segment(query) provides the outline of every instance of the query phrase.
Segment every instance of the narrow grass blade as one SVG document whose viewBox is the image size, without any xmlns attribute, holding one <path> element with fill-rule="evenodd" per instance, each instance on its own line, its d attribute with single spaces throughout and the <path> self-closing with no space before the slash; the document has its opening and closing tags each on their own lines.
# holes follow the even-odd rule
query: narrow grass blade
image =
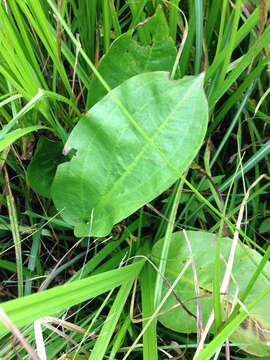
<svg viewBox="0 0 270 360">
<path fill-rule="evenodd" d="M 118 321 L 121 314 L 126 301 L 132 287 L 133 281 L 128 281 L 130 282 L 123 283 L 118 293 L 112 306 L 105 322 L 95 344 L 94 348 L 91 353 L 89 360 L 103 360 L 108 346 Z"/>
<path fill-rule="evenodd" d="M 194 73 L 197 74 L 201 71 L 202 55 L 202 49 L 203 29 L 203 9 L 202 0 L 195 0 L 196 28 L 196 49 L 195 62 L 195 66 Z"/>
<path fill-rule="evenodd" d="M 42 91 L 40 90 L 35 97 L 26 104 L 13 118 L 0 132 L 0 140 L 2 140 L 5 134 L 7 134 L 11 129 L 19 120 L 19 119 L 35 106 L 36 103 L 43 95 Z"/>
<path fill-rule="evenodd" d="M 175 186 L 176 187 L 176 191 L 170 211 L 169 220 L 166 227 L 166 232 L 164 238 L 163 248 L 158 268 L 159 272 L 157 275 L 154 293 L 154 302 L 156 308 L 160 303 L 163 284 L 163 280 L 160 274 L 164 275 L 167 263 L 167 259 L 170 243 L 171 235 L 174 229 L 174 225 L 180 197 L 183 186 L 183 181 L 178 181 Z"/>
<path fill-rule="evenodd" d="M 176 42 L 177 27 L 178 11 L 178 6 L 179 0 L 172 0 L 170 1 L 169 12 L 169 24 L 170 34 L 175 44 Z"/>
<path fill-rule="evenodd" d="M 7 171 L 5 166 L 5 172 L 7 191 L 7 201 L 8 209 L 10 220 L 11 229 L 14 243 L 16 259 L 17 278 L 18 286 L 18 297 L 22 297 L 23 295 L 23 270 L 22 257 L 21 242 L 19 228 L 18 224 L 17 213 L 13 196 L 11 190 L 9 179 Z"/>
<path fill-rule="evenodd" d="M 154 304 L 154 290 L 152 286 L 155 281 L 155 273 L 152 267 L 149 263 L 146 263 L 143 270 L 140 275 L 140 280 L 142 296 L 142 318 L 149 318 L 153 314 L 155 309 Z M 154 318 L 150 325 L 144 333 L 143 336 L 143 360 L 158 360 L 157 343 L 157 322 Z M 147 321 L 143 321 L 143 327 L 146 325 Z"/>
</svg>

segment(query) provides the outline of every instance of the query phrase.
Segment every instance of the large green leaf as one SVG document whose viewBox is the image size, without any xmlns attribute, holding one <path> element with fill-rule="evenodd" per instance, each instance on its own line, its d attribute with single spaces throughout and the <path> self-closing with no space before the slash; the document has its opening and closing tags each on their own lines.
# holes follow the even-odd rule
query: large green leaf
<svg viewBox="0 0 270 360">
<path fill-rule="evenodd" d="M 176 181 L 177 175 L 151 146 L 152 141 L 167 158 L 179 171 L 183 172 L 193 159 L 201 145 L 205 134 L 208 119 L 207 104 L 203 89 L 203 75 L 195 77 L 189 77 L 176 81 L 169 81 L 167 72 L 155 72 L 137 75 L 113 90 L 113 94 L 118 98 L 140 128 L 151 140 L 148 142 L 133 125 L 129 117 L 120 107 L 111 94 L 107 95 L 88 112 L 79 122 L 72 132 L 65 146 L 66 150 L 74 148 L 78 151 L 71 161 L 60 165 L 57 170 L 52 189 L 53 199 L 58 210 L 64 209 L 61 214 L 66 222 L 75 226 L 75 235 L 80 236 L 88 236 L 90 232 L 94 236 L 106 236 L 114 225 L 134 212 L 146 203 L 151 201 Z M 93 222 L 89 222 L 93 210 Z"/>
<path fill-rule="evenodd" d="M 194 261 L 198 276 L 201 295 L 210 295 L 201 299 L 204 324 L 204 326 L 213 308 L 213 299 L 212 297 L 216 250 L 216 235 L 212 233 L 188 231 L 187 235 L 191 245 Z M 267 344 L 270 340 L 270 314 L 268 310 L 270 295 L 267 295 L 255 308 L 242 323 L 238 329 L 231 335 L 230 340 L 237 344 L 246 351 L 259 356 L 270 355 L 270 348 Z M 238 244 L 232 273 L 236 281 L 239 291 L 238 297 L 240 298 L 256 268 L 254 262 L 258 264 L 262 257 L 256 251 Z M 178 232 L 173 234 L 168 256 L 168 259 L 165 276 L 172 284 L 190 256 L 184 236 L 182 232 Z M 176 331 L 187 333 L 196 332 L 196 321 L 184 311 L 180 306 L 170 311 L 159 317 L 159 321 L 165 326 Z M 192 268 L 190 267 L 181 279 L 175 290 L 180 299 L 184 300 L 196 297 L 193 276 Z M 251 292 L 244 302 L 247 307 L 254 300 L 270 285 L 269 281 L 264 275 L 260 275 L 255 284 Z M 223 238 L 221 244 L 221 252 L 227 262 L 232 243 L 231 238 Z M 156 261 L 160 258 L 162 250 L 162 239 L 154 247 L 152 253 L 153 259 Z M 196 314 L 196 300 L 192 300 L 184 303 L 193 314 Z M 175 299 L 171 294 L 163 308 L 168 309 L 177 303 Z M 230 303 L 231 303 L 237 287 L 231 279 L 230 286 Z M 270 263 L 267 263 L 264 269 L 264 273 L 270 276 Z M 221 280 L 223 279 L 225 268 L 225 264 L 221 260 Z M 165 286 L 163 289 L 163 296 L 167 290 Z M 250 257 L 255 261 L 251 261 Z"/>
<path fill-rule="evenodd" d="M 175 47 L 171 38 L 159 39 L 155 39 L 152 44 L 144 47 L 139 45 L 137 41 L 128 38 L 129 34 L 124 34 L 113 43 L 108 53 L 103 57 L 98 66 L 98 70 L 112 90 L 126 80 L 138 74 L 154 71 L 166 71 L 170 72 L 173 68 L 177 53 Z M 106 95 L 107 91 L 96 76 L 94 76 L 91 83 L 87 105 L 89 109 L 91 107 Z M 175 74 L 179 77 L 179 71 Z"/>
</svg>

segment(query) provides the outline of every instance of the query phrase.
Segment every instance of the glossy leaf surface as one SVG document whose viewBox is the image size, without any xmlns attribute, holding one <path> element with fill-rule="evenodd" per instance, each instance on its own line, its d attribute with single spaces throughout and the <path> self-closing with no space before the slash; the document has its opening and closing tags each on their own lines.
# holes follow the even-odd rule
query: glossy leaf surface
<svg viewBox="0 0 270 360">
<path fill-rule="evenodd" d="M 213 308 L 213 283 L 215 267 L 216 245 L 216 235 L 212 233 L 188 231 L 187 234 L 191 247 L 198 277 L 201 294 L 207 297 L 201 298 L 203 315 L 204 327 Z M 256 355 L 265 356 L 270 354 L 270 346 L 265 344 L 270 341 L 270 315 L 268 309 L 270 298 L 269 294 L 248 316 L 230 338 L 231 341 L 237 344 L 246 351 Z M 239 292 L 238 297 L 240 298 L 253 274 L 256 269 L 256 264 L 260 262 L 262 256 L 255 251 L 247 247 L 243 248 L 238 243 L 237 247 L 233 269 L 233 274 L 237 285 L 231 280 L 230 285 L 230 304 L 232 304 L 233 296 L 236 292 L 238 286 Z M 172 235 L 165 276 L 172 284 L 190 256 L 188 250 L 185 238 L 183 232 L 177 232 Z M 159 321 L 165 326 L 179 332 L 189 333 L 196 332 L 196 320 L 187 314 L 180 306 L 170 311 L 159 317 Z M 177 294 L 182 301 L 193 298 L 194 299 L 184 303 L 192 313 L 196 315 L 196 297 L 194 285 L 192 266 L 186 272 L 175 289 Z M 255 284 L 251 292 L 244 303 L 247 306 L 261 294 L 270 284 L 270 263 L 268 262 L 264 268 L 264 272 L 268 278 L 261 274 Z M 232 243 L 231 238 L 223 238 L 221 244 L 221 252 L 227 263 Z M 154 246 L 152 254 L 155 262 L 160 257 L 162 246 L 162 239 Z M 171 294 L 164 306 L 163 310 L 168 309 L 177 303 L 175 299 Z M 221 276 L 220 281 L 222 281 L 225 270 L 225 264 L 221 260 Z M 164 285 L 163 290 L 163 296 L 168 290 Z M 224 310 L 226 305 L 224 302 Z"/>
<path fill-rule="evenodd" d="M 75 235 L 80 236 L 104 236 L 108 235 L 113 226 L 159 195 L 174 183 L 178 176 L 166 163 L 141 134 L 132 123 L 129 117 L 130 115 L 136 123 L 167 158 L 182 173 L 194 158 L 202 143 L 205 134 L 208 118 L 208 110 L 203 88 L 203 75 L 195 77 L 189 77 L 176 81 L 169 81 L 168 73 L 162 72 L 140 74 L 128 80 L 113 90 L 113 94 L 119 99 L 129 114 L 123 112 L 113 97 L 109 94 L 93 107 L 79 122 L 72 132 L 64 149 L 76 149 L 76 154 L 71 161 L 60 165 L 57 170 L 52 190 L 54 202 L 59 211 L 64 209 L 62 213 L 64 220 L 75 227 Z M 93 222 L 89 221 L 93 213 Z"/>
</svg>

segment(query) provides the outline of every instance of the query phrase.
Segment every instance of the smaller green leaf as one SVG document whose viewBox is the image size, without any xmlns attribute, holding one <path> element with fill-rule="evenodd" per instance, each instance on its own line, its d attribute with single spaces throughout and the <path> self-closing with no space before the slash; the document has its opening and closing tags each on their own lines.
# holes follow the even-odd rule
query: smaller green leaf
<svg viewBox="0 0 270 360">
<path fill-rule="evenodd" d="M 17 129 L 5 135 L 4 135 L 3 139 L 0 140 L 0 151 L 2 151 L 7 147 L 15 142 L 15 141 L 29 133 L 37 130 L 44 129 L 50 130 L 50 129 L 44 126 L 40 126 L 36 125 L 38 126 L 32 126 L 25 128 L 21 129 Z"/>
<path fill-rule="evenodd" d="M 187 235 L 190 243 L 198 277 L 201 295 L 206 296 L 201 299 L 204 327 L 213 307 L 213 277 L 215 265 L 216 247 L 216 235 L 210 233 L 199 231 L 187 231 Z M 245 351 L 255 355 L 262 356 L 270 355 L 270 315 L 268 309 L 270 295 L 267 293 L 264 300 L 258 303 L 253 310 L 234 332 L 230 335 L 230 340 L 238 345 Z M 236 253 L 232 272 L 235 280 L 230 282 L 229 301 L 230 307 L 234 299 L 233 296 L 239 290 L 238 298 L 240 299 L 249 281 L 256 269 L 256 264 L 260 263 L 262 256 L 254 250 L 237 244 Z M 176 232 L 172 236 L 167 262 L 165 276 L 170 283 L 173 283 L 186 262 L 190 257 L 184 236 L 182 232 Z M 181 306 L 176 308 L 160 316 L 159 320 L 163 325 L 172 330 L 187 333 L 196 332 L 196 320 L 188 314 Z M 193 272 L 191 268 L 186 271 L 180 282 L 175 288 L 175 291 L 178 296 L 192 313 L 196 315 L 196 296 L 193 277 Z M 262 274 L 258 278 L 244 304 L 247 307 L 252 304 L 254 300 L 259 298 L 269 288 L 270 266 L 269 261 L 264 268 L 264 272 L 268 277 Z M 227 264 L 232 243 L 231 238 L 223 238 L 221 244 L 221 253 Z M 154 247 L 152 253 L 153 258 L 156 262 L 161 256 L 163 238 Z M 171 294 L 164 306 L 163 310 L 168 309 L 176 304 L 176 300 Z M 221 261 L 220 281 L 222 281 L 225 271 L 226 265 Z M 167 292 L 167 288 L 163 288 L 163 296 Z M 224 319 L 225 315 L 226 304 L 224 301 Z M 213 333 L 214 329 L 209 330 Z"/>
<path fill-rule="evenodd" d="M 62 154 L 63 146 L 61 142 L 52 141 L 47 138 L 42 136 L 39 140 L 33 157 L 28 167 L 27 172 L 29 182 L 32 188 L 41 195 L 46 197 L 50 197 L 51 193 L 51 187 L 57 167 L 60 164 L 68 159 Z"/>
<path fill-rule="evenodd" d="M 164 12 L 161 6 L 159 5 L 156 10 L 156 14 L 152 16 L 151 20 L 145 23 L 144 26 L 145 30 L 150 32 L 152 36 L 153 40 L 160 40 L 164 39 L 169 38 L 169 33 L 170 33 L 167 20 L 165 16 Z"/>
<path fill-rule="evenodd" d="M 143 73 L 157 71 L 164 71 L 171 72 L 177 54 L 176 49 L 171 38 L 161 39 L 154 40 L 152 44 L 147 46 L 141 46 L 134 40 L 128 38 L 127 34 L 122 34 L 112 45 L 110 49 L 100 62 L 97 69 L 112 90 L 113 89 L 131 77 Z M 91 83 L 87 103 L 88 108 L 90 108 L 105 96 L 107 91 L 95 75 Z M 179 78 L 179 69 L 176 74 L 175 78 Z"/>
<path fill-rule="evenodd" d="M 260 226 L 259 231 L 261 233 L 270 233 L 270 218 L 266 218 L 268 219 L 264 219 Z"/>
</svg>

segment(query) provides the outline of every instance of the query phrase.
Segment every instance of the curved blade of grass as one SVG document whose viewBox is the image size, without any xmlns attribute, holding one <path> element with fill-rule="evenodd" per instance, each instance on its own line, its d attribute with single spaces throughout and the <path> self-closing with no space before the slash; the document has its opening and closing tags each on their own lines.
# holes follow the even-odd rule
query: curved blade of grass
<svg viewBox="0 0 270 360">
<path fill-rule="evenodd" d="M 147 2 L 147 0 L 141 0 L 138 2 L 129 2 L 129 6 L 131 11 L 133 20 L 130 25 L 129 29 L 133 29 L 137 24 L 144 21 L 145 19 L 144 7 Z M 146 31 L 145 27 L 141 26 L 137 28 L 138 33 L 138 37 L 143 45 L 149 44 L 151 43 L 151 39 L 150 35 L 148 31 Z"/>
<path fill-rule="evenodd" d="M 190 55 L 192 52 L 192 48 L 194 41 L 196 29 L 195 14 L 195 10 L 193 4 L 190 7 L 189 11 L 188 32 L 184 47 L 183 46 L 183 51 L 182 51 L 179 64 L 180 64 L 180 70 L 182 75 L 184 75 L 190 73 L 188 67 L 189 65 L 190 67 Z"/>
<path fill-rule="evenodd" d="M 23 96 L 20 94 L 16 94 L 12 95 L 10 97 L 6 98 L 2 101 L 0 103 L 0 107 L 1 107 L 11 102 L 12 102 L 17 99 L 21 98 Z"/>
<path fill-rule="evenodd" d="M 226 15 L 226 11 L 228 3 L 228 0 L 226 0 L 221 3 L 223 3 L 222 6 L 221 18 L 219 32 L 218 41 L 216 49 L 216 56 L 218 55 L 220 50 L 221 44 L 223 38 L 224 26 Z M 212 3 L 213 8 L 214 7 L 217 7 L 217 4 Z"/>
<path fill-rule="evenodd" d="M 110 44 L 110 34 L 111 30 L 110 23 L 110 16 L 109 1 L 107 0 L 102 0 L 101 3 L 102 3 L 101 7 L 102 5 L 103 30 L 104 34 L 103 35 L 103 49 L 105 55 L 108 52 Z"/>
<path fill-rule="evenodd" d="M 25 128 L 21 129 L 17 129 L 5 135 L 3 139 L 0 140 L 0 151 L 2 151 L 10 145 L 14 143 L 15 141 L 29 133 L 42 129 L 51 130 L 50 128 L 44 126 L 40 126 L 36 125 L 38 126 L 32 126 Z"/>
<path fill-rule="evenodd" d="M 216 151 L 215 152 L 213 157 L 211 161 L 210 168 L 212 167 L 218 157 L 224 146 L 231 134 L 240 116 L 241 115 L 246 104 L 246 103 L 250 97 L 255 85 L 256 84 L 252 83 L 251 84 L 248 89 L 241 104 L 238 109 L 230 125 Z"/>
<path fill-rule="evenodd" d="M 13 262 L 5 260 L 0 260 L 0 268 L 7 270 L 11 272 L 16 273 L 17 269 L 15 264 Z M 28 277 L 33 277 L 38 274 L 30 270 L 25 267 L 23 267 L 22 270 L 23 276 Z"/>
<path fill-rule="evenodd" d="M 121 34 L 122 33 L 120 24 L 118 18 L 114 3 L 114 1 L 112 0 L 109 3 L 110 10 L 110 14 L 112 19 L 112 22 L 114 30 L 116 37 L 119 37 Z"/>
<path fill-rule="evenodd" d="M 127 315 L 125 320 L 124 321 L 124 322 L 120 329 L 118 330 L 114 340 L 113 346 L 111 352 L 110 350 L 110 355 L 109 360 L 115 360 L 115 357 L 122 344 L 125 339 L 127 335 L 126 334 L 130 326 L 131 321 L 129 315 Z"/>
<path fill-rule="evenodd" d="M 35 106 L 36 102 L 43 96 L 43 93 L 40 88 L 39 90 L 35 97 L 30 100 L 13 118 L 0 132 L 0 140 L 2 140 L 9 130 L 17 123 L 19 119 Z"/>
<path fill-rule="evenodd" d="M 42 90 L 42 93 L 46 96 L 53 99 L 57 100 L 61 102 L 63 102 L 69 105 L 75 111 L 78 116 L 78 118 L 80 118 L 82 114 L 76 105 L 73 101 L 71 101 L 64 96 L 63 96 L 52 91 L 44 90 Z"/>
<path fill-rule="evenodd" d="M 154 302 L 154 295 L 153 288 L 149 285 L 154 283 L 155 272 L 153 272 L 152 266 L 148 263 L 146 263 L 144 268 L 140 275 L 140 280 L 142 296 L 142 318 L 149 318 L 153 314 L 155 309 Z M 156 319 L 154 319 L 150 325 L 144 333 L 143 336 L 143 360 L 158 360 L 157 343 L 157 328 L 156 330 L 157 324 Z M 146 325 L 147 321 L 143 321 L 143 327 Z"/>
</svg>

